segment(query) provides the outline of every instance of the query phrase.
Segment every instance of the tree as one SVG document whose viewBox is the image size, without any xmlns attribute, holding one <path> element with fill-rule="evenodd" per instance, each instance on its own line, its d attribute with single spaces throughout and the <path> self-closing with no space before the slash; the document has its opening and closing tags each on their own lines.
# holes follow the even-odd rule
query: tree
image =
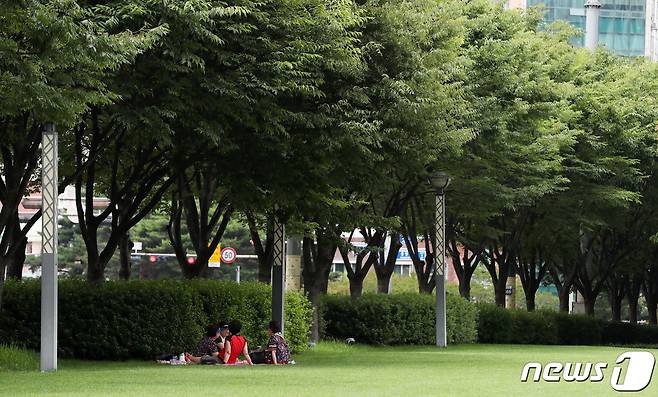
<svg viewBox="0 0 658 397">
<path fill-rule="evenodd" d="M 105 81 L 110 70 L 128 62 L 148 44 L 153 31 L 146 30 L 138 34 L 126 32 L 109 33 L 110 23 L 101 9 L 94 7 L 82 7 L 73 2 L 58 2 L 25 0 L 3 5 L 1 20 L 2 83 L 0 87 L 0 134 L 3 138 L 0 147 L 2 158 L 0 185 L 0 236 L 0 293 L 7 263 L 13 260 L 16 266 L 24 254 L 24 243 L 26 234 L 42 213 L 35 214 L 22 228 L 16 224 L 18 206 L 24 195 L 38 189 L 39 181 L 37 172 L 43 123 L 53 121 L 64 138 L 68 133 L 67 128 L 76 123 L 79 116 L 92 106 L 108 103 L 114 98 Z M 59 172 L 64 177 L 59 187 L 62 192 L 72 175 L 66 172 Z"/>
<path fill-rule="evenodd" d="M 287 219 L 310 198 L 322 198 L 327 190 L 327 163 L 320 161 L 319 154 L 333 138 L 327 126 L 329 121 L 327 114 L 336 103 L 327 91 L 333 73 L 337 76 L 347 73 L 336 69 L 346 67 L 358 60 L 354 45 L 354 36 L 350 30 L 354 19 L 349 2 L 330 4 L 320 1 L 302 3 L 285 0 L 267 2 L 253 2 L 235 22 L 241 27 L 225 31 L 221 36 L 226 45 L 207 47 L 205 73 L 197 76 L 203 95 L 198 107 L 192 107 L 183 121 L 195 125 L 205 117 L 202 127 L 208 132 L 200 144 L 191 149 L 197 161 L 191 162 L 189 152 L 183 151 L 172 157 L 172 168 L 178 172 L 177 199 L 185 206 L 171 206 L 186 217 L 192 231 L 190 219 L 195 217 L 191 203 L 198 203 L 200 223 L 215 224 L 216 228 L 206 235 L 199 233 L 197 248 L 212 247 L 221 237 L 223 220 L 229 218 L 233 210 L 251 214 L 274 213 L 274 202 L 280 207 L 276 215 Z M 198 274 L 203 275 L 205 253 L 199 252 Z M 210 213 L 221 215 L 222 222 L 215 222 Z M 212 207 L 205 220 L 201 208 Z M 181 132 L 190 130 L 184 127 L 176 139 L 187 139 Z M 172 212 L 172 226 L 179 215 Z M 257 248 L 259 240 L 255 234 L 253 239 Z"/>
<path fill-rule="evenodd" d="M 399 237 L 399 221 L 411 199 L 425 187 L 425 169 L 446 153 L 457 150 L 471 136 L 469 130 L 463 127 L 462 117 L 467 111 L 459 78 L 460 65 L 458 49 L 462 39 L 458 7 L 456 2 L 442 1 L 438 8 L 435 1 L 403 2 L 394 0 L 383 2 L 366 2 L 361 9 L 369 19 L 363 29 L 363 49 L 367 68 L 359 84 L 368 101 L 361 106 L 377 129 L 367 153 L 372 156 L 365 164 L 369 172 L 354 192 L 360 199 L 370 204 L 360 207 L 369 218 L 396 220 L 385 225 L 363 224 L 358 226 L 368 245 L 367 249 L 356 252 L 356 263 L 344 260 L 353 293 L 358 296 L 365 276 L 372 266 L 377 276 L 379 293 L 388 293 L 397 253 L 402 246 Z M 348 247 L 342 247 L 342 256 L 346 260 Z M 390 241 L 388 252 L 384 252 L 386 241 Z"/>
<path fill-rule="evenodd" d="M 645 67 L 642 61 L 617 58 L 600 50 L 594 56 L 576 82 L 581 86 L 582 94 L 573 104 L 580 114 L 574 123 L 582 132 L 578 135 L 573 158 L 568 161 L 567 173 L 570 183 L 568 194 L 562 195 L 566 206 L 572 210 L 568 220 L 579 224 L 579 232 L 573 241 L 579 241 L 583 254 L 574 265 L 577 269 L 576 287 L 583 296 L 587 313 L 593 314 L 595 301 L 610 275 L 623 266 L 633 251 L 631 243 L 642 240 L 638 233 L 645 218 L 638 210 L 641 206 L 643 179 L 652 174 L 653 152 L 655 145 L 655 124 L 656 116 L 643 98 L 647 92 L 655 92 L 654 82 L 647 78 L 653 74 L 652 67 Z"/>
<path fill-rule="evenodd" d="M 501 6 L 482 1 L 469 4 L 465 9 L 467 36 L 463 51 L 468 62 L 465 79 L 466 96 L 474 108 L 473 116 L 470 121 L 477 138 L 464 145 L 463 154 L 442 165 L 454 179 L 449 191 L 448 212 L 451 217 L 448 235 L 460 241 L 465 250 L 474 254 L 488 270 L 495 288 L 496 304 L 503 305 L 508 275 L 516 266 L 521 249 L 522 236 L 531 218 L 532 209 L 542 197 L 563 189 L 566 181 L 562 173 L 563 152 L 573 144 L 573 134 L 568 124 L 573 116 L 569 109 L 567 98 L 573 87 L 562 75 L 573 70 L 573 51 L 565 37 L 553 33 L 537 31 L 538 15 L 534 13 L 523 15 L 503 10 Z M 465 274 L 474 270 L 475 265 L 456 260 L 457 274 Z"/>
</svg>

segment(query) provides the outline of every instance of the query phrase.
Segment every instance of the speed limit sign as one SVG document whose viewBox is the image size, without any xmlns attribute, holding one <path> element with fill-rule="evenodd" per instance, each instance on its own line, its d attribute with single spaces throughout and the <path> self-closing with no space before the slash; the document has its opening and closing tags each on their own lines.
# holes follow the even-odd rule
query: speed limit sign
<svg viewBox="0 0 658 397">
<path fill-rule="evenodd" d="M 237 253 L 235 249 L 230 247 L 227 247 L 221 250 L 221 259 L 223 263 L 229 264 L 233 263 L 236 259 L 237 257 Z"/>
</svg>

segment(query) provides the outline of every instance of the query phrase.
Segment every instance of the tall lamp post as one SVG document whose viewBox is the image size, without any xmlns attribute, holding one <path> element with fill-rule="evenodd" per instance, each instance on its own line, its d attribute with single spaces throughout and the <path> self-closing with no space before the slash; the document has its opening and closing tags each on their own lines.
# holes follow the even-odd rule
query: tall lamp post
<svg viewBox="0 0 658 397">
<path fill-rule="evenodd" d="M 272 319 L 280 322 L 281 326 L 281 332 L 284 332 L 284 324 L 285 314 L 284 310 L 285 304 L 285 281 L 286 259 L 285 225 L 281 219 L 275 215 L 274 230 L 274 236 L 273 254 L 274 258 L 271 275 L 272 277 L 271 290 L 272 298 Z"/>
<path fill-rule="evenodd" d="M 444 191 L 450 182 L 450 177 L 445 173 L 440 171 L 432 174 L 429 178 L 429 183 L 435 191 L 435 227 L 436 231 L 435 235 L 434 244 L 435 249 L 434 268 L 436 287 L 436 347 L 447 347 L 445 279 L 445 196 Z"/>
<path fill-rule="evenodd" d="M 53 371 L 57 369 L 57 322 L 58 314 L 57 303 L 58 295 L 57 280 L 58 264 L 57 259 L 58 229 L 58 138 L 54 123 L 45 123 L 42 137 L 42 254 L 41 297 L 41 333 L 40 366 L 41 371 Z"/>
</svg>

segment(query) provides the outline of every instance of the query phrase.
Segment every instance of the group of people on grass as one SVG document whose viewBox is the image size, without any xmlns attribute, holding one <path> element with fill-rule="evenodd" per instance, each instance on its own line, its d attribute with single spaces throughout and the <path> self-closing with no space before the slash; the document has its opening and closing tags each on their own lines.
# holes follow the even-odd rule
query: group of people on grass
<svg viewBox="0 0 658 397">
<path fill-rule="evenodd" d="M 274 320 L 269 323 L 268 328 L 269 341 L 264 348 L 250 351 L 245 337 L 240 334 L 242 327 L 240 321 L 234 320 L 226 324 L 222 322 L 209 325 L 206 329 L 206 335 L 199 341 L 195 354 L 185 353 L 185 361 L 189 363 L 204 364 L 248 365 L 261 364 L 290 364 L 290 349 L 281 332 L 281 323 Z"/>
</svg>

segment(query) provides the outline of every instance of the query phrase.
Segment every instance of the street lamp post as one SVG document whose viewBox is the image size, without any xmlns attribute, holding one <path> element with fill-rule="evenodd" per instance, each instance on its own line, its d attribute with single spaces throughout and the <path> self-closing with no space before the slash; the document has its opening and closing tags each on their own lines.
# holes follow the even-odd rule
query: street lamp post
<svg viewBox="0 0 658 397">
<path fill-rule="evenodd" d="M 272 269 L 272 281 L 271 285 L 272 291 L 272 319 L 280 322 L 281 326 L 281 332 L 284 332 L 284 324 L 285 314 L 284 310 L 285 304 L 285 274 L 286 262 L 285 226 L 280 218 L 275 215 L 274 230 L 273 254 L 274 258 Z"/>
<path fill-rule="evenodd" d="M 434 242 L 434 270 L 436 286 L 436 347 L 447 347 L 445 279 L 445 196 L 444 191 L 450 182 L 449 176 L 443 172 L 436 172 L 429 177 L 429 182 L 435 192 L 435 226 L 436 230 Z"/>
<path fill-rule="evenodd" d="M 58 264 L 57 259 L 58 229 L 58 139 L 54 124 L 46 122 L 42 136 L 42 247 L 41 302 L 41 333 L 40 366 L 41 371 L 53 371 L 57 369 L 57 321 L 58 315 L 57 304 L 58 297 L 57 278 Z"/>
</svg>

